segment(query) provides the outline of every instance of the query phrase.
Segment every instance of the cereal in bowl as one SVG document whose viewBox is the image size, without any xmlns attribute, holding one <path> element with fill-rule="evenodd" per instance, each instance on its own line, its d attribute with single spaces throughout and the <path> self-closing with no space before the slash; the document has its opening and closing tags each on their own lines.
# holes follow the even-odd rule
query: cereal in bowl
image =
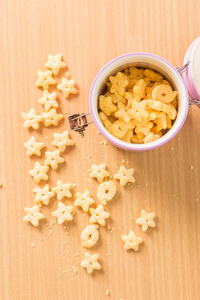
<svg viewBox="0 0 200 300">
<path fill-rule="evenodd" d="M 139 144 L 152 142 L 161 137 L 172 127 L 177 115 L 177 100 L 178 92 L 174 90 L 169 82 L 159 73 L 153 70 L 134 67 L 130 67 L 116 74 L 117 75 L 110 76 L 106 84 L 104 91 L 99 97 L 98 105 L 99 113 L 99 117 L 105 128 L 115 137 L 128 143 L 134 143 Z"/>
</svg>

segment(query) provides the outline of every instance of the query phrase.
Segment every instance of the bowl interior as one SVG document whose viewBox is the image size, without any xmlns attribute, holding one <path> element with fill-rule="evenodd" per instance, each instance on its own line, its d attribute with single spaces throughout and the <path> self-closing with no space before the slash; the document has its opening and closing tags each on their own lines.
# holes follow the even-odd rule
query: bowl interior
<svg viewBox="0 0 200 300">
<path fill-rule="evenodd" d="M 162 145 L 168 141 L 175 136 L 182 126 L 184 122 L 187 115 L 188 109 L 188 94 L 182 78 L 178 71 L 169 63 L 163 59 L 159 57 L 149 54 L 144 53 L 142 54 L 134 53 L 132 54 L 128 54 L 117 58 L 113 60 L 103 67 L 97 75 L 93 83 L 90 94 L 90 108 L 92 116 L 96 125 L 105 138 L 117 146 L 129 150 L 140 151 L 144 150 L 148 150 Z M 170 82 L 174 90 L 178 90 L 178 112 L 177 117 L 171 129 L 166 132 L 161 138 L 153 142 L 146 144 L 131 144 L 118 139 L 109 133 L 102 123 L 98 115 L 98 99 L 105 89 L 105 84 L 109 77 L 109 76 L 114 75 L 119 71 L 123 70 L 131 66 L 149 68 L 159 72 L 161 74 Z"/>
</svg>

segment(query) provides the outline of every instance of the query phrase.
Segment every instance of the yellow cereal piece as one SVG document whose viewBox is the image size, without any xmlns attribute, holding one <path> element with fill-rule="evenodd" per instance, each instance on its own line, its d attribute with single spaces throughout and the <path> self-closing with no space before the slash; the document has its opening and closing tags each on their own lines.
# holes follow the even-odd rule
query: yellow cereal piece
<svg viewBox="0 0 200 300">
<path fill-rule="evenodd" d="M 65 151 L 66 147 L 69 146 L 73 146 L 75 144 L 73 140 L 71 140 L 69 136 L 69 132 L 67 130 L 62 133 L 55 133 L 53 134 L 54 138 L 53 142 L 51 143 L 55 146 L 58 147 L 58 148 L 60 151 L 61 152 Z"/>
<path fill-rule="evenodd" d="M 62 163 L 64 162 L 64 158 L 60 156 L 60 151 L 59 149 L 57 150 L 50 152 L 52 151 L 46 151 L 45 154 L 46 158 L 44 162 L 45 166 L 46 165 L 52 166 L 50 167 L 55 170 L 56 169 L 58 168 L 58 164 Z"/>
<path fill-rule="evenodd" d="M 167 123 L 167 129 L 170 129 L 172 126 L 172 122 L 168 115 L 166 115 Z"/>
<path fill-rule="evenodd" d="M 110 126 L 111 128 L 112 123 L 111 122 L 105 114 L 106 113 L 100 112 L 99 113 L 99 117 L 101 121 L 107 130 L 109 130 Z"/>
<path fill-rule="evenodd" d="M 109 218 L 110 214 L 108 212 L 104 211 L 104 209 L 102 205 L 99 205 L 95 208 L 90 208 L 89 211 L 91 215 L 89 219 L 89 223 L 93 224 L 96 223 L 97 223 L 102 226 L 105 226 L 105 219 Z"/>
<path fill-rule="evenodd" d="M 52 125 L 54 126 L 58 126 L 60 119 L 61 121 L 64 117 L 63 114 L 59 114 L 57 113 L 55 108 L 53 108 L 47 112 L 42 113 L 42 117 L 44 121 L 44 125 L 47 127 L 48 127 Z"/>
<path fill-rule="evenodd" d="M 33 136 L 27 141 L 29 142 L 24 143 L 24 145 L 27 150 L 26 154 L 30 156 L 34 155 L 41 156 L 41 148 L 42 150 L 45 146 L 45 144 L 41 142 L 36 142 L 36 140 L 34 136 Z"/>
<path fill-rule="evenodd" d="M 118 109 L 117 108 L 115 104 L 114 103 L 113 105 L 112 98 L 108 96 L 106 97 L 102 95 L 99 98 L 99 108 L 108 116 L 109 116 L 114 112 Z"/>
<path fill-rule="evenodd" d="M 58 180 L 57 179 L 57 183 L 56 186 L 52 188 L 52 191 L 57 195 L 57 199 L 60 201 L 61 200 L 65 197 L 67 198 L 71 198 L 72 196 L 71 190 L 74 185 L 75 187 L 75 184 L 69 183 L 63 183 L 62 181 Z"/>
<path fill-rule="evenodd" d="M 128 70 L 129 78 L 139 80 L 143 78 L 144 78 L 144 69 L 135 67 L 130 67 Z"/>
<path fill-rule="evenodd" d="M 87 252 L 86 251 L 85 256 L 81 263 L 81 266 L 87 270 L 88 274 L 90 274 L 95 270 L 100 270 L 101 268 L 101 266 L 99 262 L 98 261 L 99 255 L 97 254 L 90 254 Z"/>
<path fill-rule="evenodd" d="M 123 235 L 122 234 L 121 239 L 124 243 L 124 248 L 125 250 L 134 249 L 132 250 L 137 251 L 139 250 L 139 246 L 142 242 L 143 244 L 143 239 L 141 237 L 137 237 L 135 233 L 133 232 L 135 231 L 130 230 L 128 235 Z"/>
<path fill-rule="evenodd" d="M 120 120 L 128 124 L 130 122 L 131 118 L 129 114 L 126 110 L 126 109 L 123 108 L 115 112 L 115 116 Z"/>
<path fill-rule="evenodd" d="M 160 135 L 159 134 L 155 134 L 152 132 L 150 132 L 144 139 L 144 143 L 147 143 L 152 142 L 160 138 Z"/>
<path fill-rule="evenodd" d="M 178 100 L 176 96 L 175 98 L 171 103 L 175 108 L 177 111 L 178 104 Z"/>
<path fill-rule="evenodd" d="M 154 212 L 148 213 L 147 214 L 146 210 L 142 209 L 141 212 L 141 218 L 140 216 L 137 220 L 136 218 L 136 223 L 142 226 L 142 230 L 145 231 L 150 227 L 154 228 L 156 225 L 154 221 L 155 215 L 155 213 Z"/>
<path fill-rule="evenodd" d="M 145 69 L 144 72 L 144 76 L 150 79 L 150 81 L 159 82 L 163 80 L 163 76 L 156 72 L 156 71 L 149 69 Z"/>
<path fill-rule="evenodd" d="M 110 92 L 116 94 L 118 94 L 122 96 L 124 95 L 126 88 L 129 82 L 127 76 L 121 72 L 118 72 L 117 75 L 113 76 L 110 76 L 109 79 L 112 85 L 110 89 Z"/>
<path fill-rule="evenodd" d="M 97 179 L 99 183 L 102 183 L 106 177 L 110 176 L 110 172 L 106 170 L 106 165 L 107 164 L 103 163 L 99 165 L 93 164 L 92 164 L 91 168 L 88 170 L 89 172 L 90 177 L 95 178 Z"/>
<path fill-rule="evenodd" d="M 136 121 L 141 122 L 148 118 L 148 110 L 147 112 L 146 107 L 147 101 L 145 100 L 140 101 L 142 102 L 138 102 L 135 100 L 133 100 L 131 108 L 129 109 L 129 113 L 131 117 L 135 119 Z"/>
<path fill-rule="evenodd" d="M 144 143 L 144 136 L 141 138 L 138 137 L 138 135 L 133 135 L 132 139 L 131 140 L 132 143 L 140 144 Z"/>
<path fill-rule="evenodd" d="M 90 193 L 87 189 L 84 193 L 76 192 L 76 198 L 74 202 L 74 206 L 78 207 L 78 206 L 82 208 L 84 212 L 88 212 L 90 205 L 94 204 L 94 202 L 95 202 L 93 198 L 91 198 Z"/>
<path fill-rule="evenodd" d="M 74 95 L 78 93 L 78 91 L 76 87 L 75 86 L 75 80 L 73 79 L 63 78 L 61 83 L 57 85 L 57 89 L 61 90 L 63 94 L 66 99 L 71 95 L 69 94 L 74 94 Z"/>
<path fill-rule="evenodd" d="M 44 90 L 48 90 L 49 86 L 50 85 L 54 85 L 56 84 L 56 80 L 52 77 L 52 71 L 49 70 L 44 72 L 40 71 L 38 73 L 38 79 L 35 84 L 38 87 L 40 87 L 44 89 Z"/>
<path fill-rule="evenodd" d="M 177 95 L 178 94 L 177 91 L 173 91 L 171 87 L 170 86 L 165 84 L 160 84 L 162 85 L 157 85 L 152 91 L 152 99 L 155 100 L 161 101 L 163 103 L 169 103 L 173 101 Z"/>
<path fill-rule="evenodd" d="M 52 215 L 53 216 L 57 218 L 58 225 L 59 224 L 64 224 L 62 223 L 67 222 L 73 220 L 74 207 L 71 205 L 65 205 L 60 201 L 58 202 L 58 206 L 57 210 L 51 213 Z"/>
<path fill-rule="evenodd" d="M 133 129 L 128 129 L 128 130 L 124 136 L 123 136 L 122 140 L 126 142 L 131 143 L 131 141 L 133 137 Z"/>
<path fill-rule="evenodd" d="M 146 100 L 147 105 L 152 109 L 159 111 L 165 112 L 170 118 L 172 120 L 174 120 L 176 118 L 177 112 L 173 105 L 171 104 L 165 104 L 159 101 L 153 100 Z"/>
<path fill-rule="evenodd" d="M 130 107 L 132 106 L 133 98 L 134 100 L 133 95 L 133 91 L 127 91 L 129 92 L 125 92 L 125 98 L 127 101 L 127 106 Z"/>
<path fill-rule="evenodd" d="M 45 217 L 40 211 L 40 209 L 38 205 L 37 204 L 32 207 L 30 209 L 29 207 L 25 207 L 24 210 L 26 214 L 23 218 L 23 221 L 28 222 L 30 222 L 33 226 L 37 227 L 39 225 L 39 221 L 45 218 Z"/>
<path fill-rule="evenodd" d="M 149 134 L 152 127 L 153 127 L 153 123 L 151 122 L 143 123 L 145 122 L 140 122 L 140 123 L 138 122 L 135 129 L 135 133 L 137 134 L 141 133 L 146 136 L 147 135 Z"/>
<path fill-rule="evenodd" d="M 115 195 L 117 190 L 116 191 L 116 186 L 113 180 L 109 180 L 109 181 L 104 182 L 100 184 L 99 185 L 97 191 L 97 197 L 100 202 L 104 205 L 109 201 L 111 201 Z"/>
<path fill-rule="evenodd" d="M 120 139 L 121 137 L 122 139 L 124 135 L 125 135 L 129 128 L 128 124 L 125 123 L 119 120 L 118 120 L 111 124 L 111 125 L 108 129 L 110 133 L 114 135 L 116 137 Z"/>
<path fill-rule="evenodd" d="M 99 238 L 99 236 L 98 225 L 97 225 L 92 224 L 88 225 L 82 230 L 81 235 L 82 246 L 86 248 L 90 248 L 94 246 L 97 242 Z"/>
<path fill-rule="evenodd" d="M 156 126 L 156 131 L 153 131 L 155 132 L 157 131 L 158 132 L 162 130 L 167 128 L 167 116 L 166 114 L 161 112 L 157 112 L 157 116 L 155 120 L 154 119 L 154 123 L 158 126 Z M 171 121 L 170 118 L 169 120 Z"/>
<path fill-rule="evenodd" d="M 61 68 L 62 69 L 66 67 L 66 62 L 65 64 L 62 60 L 62 54 L 56 54 L 55 56 L 53 55 L 48 55 L 48 60 L 45 64 L 45 67 L 49 69 L 53 72 L 54 75 L 58 75 L 58 74 Z"/>
<path fill-rule="evenodd" d="M 134 173 L 134 169 L 132 168 L 126 169 L 128 168 L 126 168 L 122 165 L 115 175 L 114 174 L 114 179 L 118 180 L 120 181 L 120 185 L 124 186 L 128 183 L 134 183 L 135 181 L 135 179 L 133 175 Z"/>
<path fill-rule="evenodd" d="M 43 166 L 38 162 L 36 162 L 33 169 L 29 171 L 29 175 L 31 175 L 34 179 L 37 184 L 41 181 L 39 180 L 46 180 L 48 179 L 48 175 L 46 173 L 48 172 L 49 168 L 49 167 L 45 165 Z"/>
<path fill-rule="evenodd" d="M 117 119 L 115 115 L 113 114 L 109 117 L 108 118 L 111 123 L 114 123 L 116 120 Z"/>
<path fill-rule="evenodd" d="M 49 190 L 49 186 L 48 184 L 46 185 L 42 188 L 37 188 L 39 187 L 34 188 L 33 191 L 35 193 L 35 197 L 34 202 L 39 204 L 41 203 L 45 205 L 48 205 L 49 203 L 50 197 L 51 199 L 54 195 L 54 192 L 53 192 Z"/>
<path fill-rule="evenodd" d="M 58 102 L 56 101 L 57 95 L 57 93 L 56 92 L 50 93 L 46 90 L 44 90 L 43 93 L 43 97 L 41 97 L 38 101 L 38 103 L 43 104 L 45 109 L 45 111 L 49 111 L 52 108 L 58 108 Z"/>
<path fill-rule="evenodd" d="M 36 130 L 39 129 L 39 124 L 43 119 L 44 118 L 40 115 L 37 115 L 35 111 L 35 109 L 31 108 L 33 109 L 30 109 L 28 113 L 22 113 L 22 117 L 25 121 L 24 122 L 24 128 L 29 128 L 31 127 Z"/>
<path fill-rule="evenodd" d="M 149 82 L 147 81 L 149 80 L 141 79 L 137 81 L 133 88 L 133 95 L 134 99 L 141 101 L 140 100 L 144 98 L 145 98 L 145 90 Z"/>
<path fill-rule="evenodd" d="M 112 98 L 112 102 L 115 104 L 119 103 L 120 102 L 124 103 L 125 104 L 126 103 L 126 99 L 124 99 L 124 97 L 120 95 L 116 94 L 113 94 L 109 92 L 110 93 L 106 93 L 105 96 L 110 96 Z"/>
<path fill-rule="evenodd" d="M 145 99 L 152 99 L 152 93 L 153 87 L 151 87 L 147 86 L 145 90 Z"/>
</svg>

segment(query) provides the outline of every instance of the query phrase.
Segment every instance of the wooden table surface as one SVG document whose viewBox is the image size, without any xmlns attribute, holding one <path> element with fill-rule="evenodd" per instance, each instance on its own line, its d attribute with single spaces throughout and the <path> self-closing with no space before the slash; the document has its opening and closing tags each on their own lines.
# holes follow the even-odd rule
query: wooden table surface
<svg viewBox="0 0 200 300">
<path fill-rule="evenodd" d="M 1 66 L 0 71 L 0 160 L 0 179 L 4 185 L 0 192 L 0 300 L 64 300 L 121 300 L 198 300 L 200 296 L 200 166 L 200 111 L 195 107 L 190 108 L 188 118 L 181 132 L 168 144 L 156 150 L 140 153 L 129 153 L 101 143 L 104 139 L 98 134 L 94 125 L 89 127 L 84 140 L 76 133 L 71 133 L 76 145 L 65 153 L 66 164 L 57 171 L 51 171 L 49 183 L 53 187 L 57 179 L 77 183 L 76 191 L 83 191 L 88 188 L 95 197 L 97 185 L 95 181 L 88 181 L 88 169 L 93 162 L 99 163 L 106 162 L 113 175 L 122 160 L 126 160 L 126 165 L 135 168 L 136 184 L 131 187 L 122 188 L 118 185 L 117 197 L 108 206 L 112 219 L 108 223 L 112 230 L 100 229 L 100 243 L 90 251 L 99 253 L 103 270 L 90 276 L 79 265 L 85 251 L 80 244 L 80 232 L 88 221 L 88 216 L 83 214 L 78 209 L 73 222 L 66 226 L 56 225 L 51 229 L 48 224 L 53 220 L 51 213 L 57 206 L 57 199 L 52 200 L 51 205 L 43 209 L 48 223 L 42 222 L 40 228 L 34 228 L 22 222 L 24 206 L 32 206 L 34 197 L 32 191 L 35 185 L 28 173 L 37 158 L 30 159 L 25 153 L 24 144 L 32 134 L 45 142 L 47 148 L 53 150 L 51 143 L 54 132 L 62 132 L 68 125 L 66 120 L 57 128 L 43 128 L 38 132 L 24 129 L 21 114 L 33 107 L 40 113 L 43 108 L 36 102 L 43 92 L 34 86 L 38 70 L 43 69 L 48 54 L 62 53 L 67 64 L 78 84 L 80 92 L 78 96 L 67 101 L 59 94 L 60 111 L 70 114 L 74 112 L 89 112 L 88 93 L 93 79 L 98 70 L 112 58 L 127 52 L 146 51 L 162 56 L 176 66 L 181 66 L 188 46 L 199 34 L 200 23 L 199 0 L 168 0 L 156 1 L 134 0 L 130 1 L 110 0 L 5 0 L 0 3 L 1 40 L 0 47 Z M 144 233 L 135 224 L 135 220 L 139 215 L 142 208 L 157 212 L 157 229 Z M 120 235 L 127 233 L 130 229 L 134 229 L 136 233 L 144 238 L 144 245 L 138 253 L 124 251 Z M 110 296 L 106 296 L 106 289 L 110 289 Z M 74 275 L 73 267 L 78 271 Z"/>
</svg>

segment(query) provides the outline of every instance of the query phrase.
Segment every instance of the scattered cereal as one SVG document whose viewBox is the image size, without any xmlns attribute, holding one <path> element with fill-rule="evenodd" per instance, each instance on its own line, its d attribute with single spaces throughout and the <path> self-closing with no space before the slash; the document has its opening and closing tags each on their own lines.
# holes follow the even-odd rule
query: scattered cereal
<svg viewBox="0 0 200 300">
<path fill-rule="evenodd" d="M 52 77 L 52 72 L 49 70 L 44 72 L 40 71 L 38 73 L 38 79 L 35 84 L 38 87 L 40 87 L 44 89 L 44 90 L 48 90 L 49 86 L 50 85 L 54 85 L 56 84 L 56 80 Z"/>
<path fill-rule="evenodd" d="M 130 183 L 134 183 L 135 181 L 135 179 L 133 175 L 134 173 L 134 169 L 132 168 L 128 169 L 123 166 L 120 166 L 120 168 L 114 176 L 114 179 L 119 180 L 120 180 L 120 185 L 125 186 L 126 184 L 130 182 Z"/>
<path fill-rule="evenodd" d="M 81 207 L 84 210 L 82 211 L 88 212 L 88 210 L 91 204 L 93 204 L 95 202 L 93 198 L 90 197 L 90 193 L 87 189 L 84 193 L 76 192 L 76 198 L 74 202 L 74 205 L 77 206 Z"/>
<path fill-rule="evenodd" d="M 134 251 L 138 251 L 139 247 L 139 246 L 143 241 L 143 239 L 139 237 L 136 236 L 134 232 L 135 231 L 130 230 L 128 235 L 122 235 L 121 238 L 124 243 L 124 249 L 126 250 L 133 249 Z"/>
<path fill-rule="evenodd" d="M 86 268 L 88 273 L 91 274 L 96 268 L 96 270 L 100 270 L 101 268 L 101 266 L 98 261 L 99 255 L 97 254 L 93 254 L 93 255 L 88 253 L 87 251 L 85 254 L 84 260 L 82 260 L 81 265 L 84 268 Z"/>
<path fill-rule="evenodd" d="M 48 112 L 46 112 L 42 113 L 42 116 L 44 123 L 45 126 L 48 127 L 52 125 L 54 126 L 58 126 L 60 119 L 61 121 L 64 117 L 63 114 L 59 114 L 57 113 L 55 108 L 50 109 Z"/>
<path fill-rule="evenodd" d="M 81 235 L 82 246 L 86 248 L 90 248 L 94 246 L 97 242 L 99 238 L 99 236 L 98 225 L 96 225 L 90 224 L 92 225 L 88 225 L 82 230 Z"/>
<path fill-rule="evenodd" d="M 65 131 L 64 132 L 59 134 L 60 133 L 55 133 L 53 134 L 54 138 L 53 142 L 52 143 L 53 145 L 58 147 L 61 153 L 62 152 L 65 150 L 66 146 L 72 146 L 74 145 L 74 141 L 69 138 L 69 133 L 67 130 Z"/>
<path fill-rule="evenodd" d="M 39 162 L 36 162 L 34 166 L 34 169 L 30 170 L 29 173 L 34 179 L 37 184 L 41 181 L 39 180 L 46 180 L 48 179 L 48 175 L 46 173 L 48 172 L 49 168 L 49 167 L 44 165 L 43 167 Z"/>
<path fill-rule="evenodd" d="M 70 79 L 70 80 L 66 78 L 63 78 L 61 83 L 57 85 L 57 88 L 62 91 L 63 94 L 66 99 L 68 98 L 70 94 L 77 94 L 78 92 L 77 88 L 75 86 L 75 81 L 74 79 Z"/>
<path fill-rule="evenodd" d="M 57 198 L 59 201 L 63 199 L 64 197 L 71 198 L 72 196 L 72 194 L 70 190 L 71 190 L 74 185 L 75 184 L 69 183 L 62 183 L 62 181 L 58 180 L 57 179 L 57 183 L 56 187 L 52 188 L 52 191 L 57 194 Z"/>
<path fill-rule="evenodd" d="M 32 207 L 30 209 L 29 207 L 25 207 L 24 210 L 26 214 L 23 218 L 23 221 L 30 222 L 33 226 L 37 227 L 39 225 L 39 221 L 43 219 L 44 219 L 44 215 L 39 211 L 39 207 L 37 204 Z"/>
<path fill-rule="evenodd" d="M 51 168 L 55 170 L 56 169 L 58 168 L 58 164 L 62 163 L 64 162 L 64 158 L 60 156 L 60 150 L 58 149 L 59 150 L 51 151 L 53 152 L 47 151 L 45 152 L 46 160 L 45 158 L 44 164 L 47 165 L 51 166 Z"/>
<path fill-rule="evenodd" d="M 46 112 L 47 112 L 52 108 L 58 108 L 58 102 L 56 101 L 57 95 L 57 93 L 56 92 L 50 93 L 46 90 L 44 90 L 43 93 L 43 97 L 41 97 L 38 101 L 38 103 L 43 104 Z"/>
<path fill-rule="evenodd" d="M 52 215 L 57 218 L 58 225 L 59 224 L 63 224 L 64 222 L 73 220 L 73 216 L 74 208 L 72 205 L 67 205 L 67 206 L 63 204 L 63 203 L 59 201 L 58 203 L 58 207 L 56 211 L 52 212 Z"/>
<path fill-rule="evenodd" d="M 142 230 L 145 231 L 150 227 L 154 228 L 156 225 L 154 221 L 155 215 L 155 213 L 154 212 L 148 213 L 147 214 L 146 210 L 142 209 L 141 212 L 141 217 L 139 217 L 136 221 L 136 223 L 142 226 Z"/>
<path fill-rule="evenodd" d="M 25 148 L 27 149 L 27 155 L 32 156 L 34 154 L 38 156 L 41 156 L 41 149 L 45 147 L 45 144 L 41 142 L 36 142 L 36 140 L 34 136 L 33 136 L 27 141 L 29 142 L 24 143 Z"/>
<path fill-rule="evenodd" d="M 52 55 L 48 55 L 48 60 L 45 64 L 45 67 L 51 70 L 54 75 L 58 75 L 59 71 L 64 68 L 66 67 L 66 62 L 65 64 L 62 60 L 62 54 L 57 54 L 54 56 Z"/>
<path fill-rule="evenodd" d="M 36 130 L 39 129 L 39 124 L 43 119 L 43 117 L 41 116 L 36 114 L 35 109 L 31 108 L 33 109 L 30 109 L 28 113 L 22 113 L 22 117 L 25 121 L 24 122 L 24 128 L 29 128 L 31 127 Z"/>
<path fill-rule="evenodd" d="M 89 219 L 89 223 L 97 223 L 102 226 L 105 226 L 105 219 L 106 219 L 111 215 L 108 212 L 104 211 L 104 209 L 102 205 L 98 205 L 97 208 L 90 208 L 89 211 L 91 215 Z"/>
<path fill-rule="evenodd" d="M 90 177 L 95 178 L 99 181 L 98 182 L 102 183 L 105 178 L 109 176 L 110 176 L 110 174 L 106 169 L 106 165 L 107 164 L 103 163 L 99 165 L 93 164 L 92 163 L 92 167 L 88 170 L 89 172 Z"/>
<path fill-rule="evenodd" d="M 51 199 L 54 195 L 54 192 L 53 192 L 49 190 L 49 186 L 48 184 L 46 185 L 42 188 L 37 188 L 39 187 L 34 188 L 33 191 L 35 193 L 35 197 L 34 202 L 37 203 L 41 203 L 45 205 L 48 205 L 49 203 L 50 197 Z"/>
<path fill-rule="evenodd" d="M 99 185 L 97 191 L 97 197 L 100 202 L 104 205 L 109 201 L 112 200 L 116 193 L 116 186 L 113 180 L 109 180 L 109 181 L 104 182 L 100 184 Z"/>
</svg>

